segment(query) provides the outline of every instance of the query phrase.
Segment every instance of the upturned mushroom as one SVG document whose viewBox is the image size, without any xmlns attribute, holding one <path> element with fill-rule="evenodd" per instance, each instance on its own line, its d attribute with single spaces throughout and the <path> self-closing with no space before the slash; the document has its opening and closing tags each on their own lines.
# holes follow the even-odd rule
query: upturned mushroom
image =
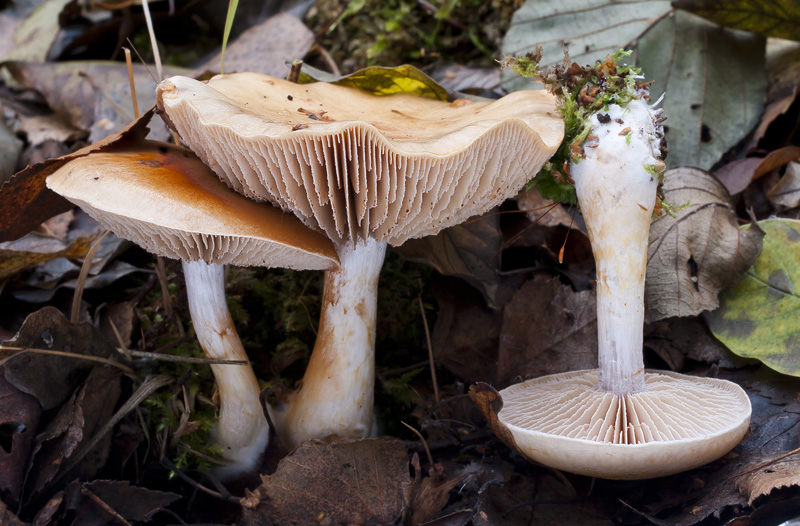
<svg viewBox="0 0 800 526">
<path fill-rule="evenodd" d="M 272 415 L 280 436 L 291 446 L 309 438 L 334 434 L 344 437 L 364 437 L 373 430 L 374 352 L 377 281 L 387 244 L 398 245 L 409 239 L 432 234 L 484 212 L 516 193 L 553 153 L 563 137 L 563 125 L 556 112 L 554 97 L 543 92 L 519 92 L 493 102 L 452 103 L 406 94 L 376 96 L 362 90 L 327 83 L 297 84 L 262 75 L 243 73 L 215 77 L 206 84 L 178 76 L 165 80 L 158 87 L 158 104 L 166 119 L 188 145 L 233 189 L 252 199 L 265 200 L 297 215 L 307 226 L 322 231 L 334 242 L 340 261 L 340 269 L 327 272 L 318 337 L 303 382 L 287 403 L 273 408 Z"/>
<path fill-rule="evenodd" d="M 638 479 L 662 476 L 684 471 L 711 462 L 731 450 L 748 431 L 751 407 L 747 395 L 738 385 L 724 380 L 696 377 L 670 372 L 645 371 L 643 361 L 644 282 L 647 259 L 648 235 L 663 166 L 662 160 L 663 114 L 647 103 L 648 90 L 637 70 L 617 65 L 612 57 L 586 70 L 573 63 L 565 75 L 563 69 L 539 74 L 554 83 L 569 118 L 579 117 L 582 123 L 569 146 L 572 158 L 570 171 L 596 260 L 599 370 L 578 371 L 536 378 L 501 390 L 503 405 L 496 418 L 509 431 L 517 448 L 530 459 L 551 467 L 580 474 L 613 479 Z"/>
<path fill-rule="evenodd" d="M 70 161 L 47 177 L 47 186 L 76 204 L 107 228 L 153 253 L 182 261 L 191 316 L 199 342 L 208 358 L 248 361 L 225 301 L 223 264 L 252 265 L 301 269 L 331 269 L 337 266 L 337 257 L 329 241 L 294 218 L 269 205 L 247 199 L 229 189 L 191 152 L 168 144 L 146 141 L 137 145 L 111 148 Z M 250 365 L 211 364 L 220 395 L 219 416 L 212 433 L 226 463 L 215 471 L 221 478 L 231 478 L 254 469 L 268 443 L 269 428 L 259 400 L 260 388 Z"/>
</svg>

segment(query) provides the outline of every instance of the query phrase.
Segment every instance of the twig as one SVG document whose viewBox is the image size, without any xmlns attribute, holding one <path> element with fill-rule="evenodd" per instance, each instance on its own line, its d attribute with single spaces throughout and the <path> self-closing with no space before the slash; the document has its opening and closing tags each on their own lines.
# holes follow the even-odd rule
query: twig
<svg viewBox="0 0 800 526">
<path fill-rule="evenodd" d="M 229 494 L 228 495 L 224 495 L 205 486 L 199 483 L 178 469 L 166 456 L 162 456 L 161 460 L 161 464 L 175 474 L 185 482 L 195 488 L 207 494 L 224 501 L 236 503 L 239 504 L 239 499 Z"/>
<path fill-rule="evenodd" d="M 800 448 L 797 448 L 782 455 L 774 459 L 768 461 L 749 470 L 731 476 L 728 478 L 737 478 L 751 473 L 773 464 L 795 454 L 800 453 Z"/>
<path fill-rule="evenodd" d="M 117 328 L 110 316 L 109 316 L 108 320 L 111 327 L 120 346 L 117 350 L 120 350 L 127 360 L 130 361 L 132 360 L 131 353 L 125 344 L 120 333 Z"/>
<path fill-rule="evenodd" d="M 172 312 L 170 295 L 168 285 L 164 260 L 161 256 L 157 257 L 156 272 L 160 285 L 162 296 L 162 302 L 164 306 L 164 312 L 167 318 L 171 318 Z"/>
<path fill-rule="evenodd" d="M 327 50 L 327 49 L 322 46 L 318 43 L 316 43 L 313 48 L 317 51 L 324 61 L 328 66 L 333 74 L 339 76 L 341 75 L 341 71 L 333 58 Z"/>
<path fill-rule="evenodd" d="M 425 439 L 419 431 L 405 422 L 401 421 L 401 423 L 416 434 L 420 439 L 424 447 L 429 462 L 431 466 L 434 466 L 434 461 L 430 450 Z"/>
<path fill-rule="evenodd" d="M 293 60 L 291 64 L 291 68 L 289 73 L 285 79 L 290 82 L 297 83 L 301 69 L 303 64 L 303 60 Z"/>
<path fill-rule="evenodd" d="M 435 365 L 430 334 L 429 328 L 424 309 L 424 305 L 422 301 L 421 295 L 418 295 L 418 300 L 421 312 L 427 344 L 430 370 L 434 392 L 435 403 L 439 403 L 439 395 L 438 384 L 435 369 Z"/>
<path fill-rule="evenodd" d="M 251 363 L 246 360 L 228 360 L 181 356 L 134 350 L 128 350 L 131 356 L 139 358 L 146 358 L 156 360 L 184 363 L 189 363 L 210 365 L 214 364 L 231 365 L 248 365 Z M 120 352 L 124 351 L 121 349 L 116 349 Z"/>
<path fill-rule="evenodd" d="M 138 119 L 139 115 L 138 100 L 137 102 L 135 83 L 130 49 L 123 47 L 123 49 L 125 56 L 129 79 L 133 109 L 134 113 L 134 117 Z"/>
<path fill-rule="evenodd" d="M 36 354 L 43 354 L 59 356 L 97 362 L 116 367 L 129 374 L 135 375 L 135 371 L 128 366 L 107 358 L 96 356 L 80 354 L 54 350 L 25 347 L 19 347 L 0 345 L 0 351 L 20 351 L 13 355 L 0 360 L 0 367 L 10 360 L 17 357 L 26 352 L 30 352 Z"/>
<path fill-rule="evenodd" d="M 145 19 L 151 43 L 153 49 L 154 59 L 158 75 L 159 83 L 163 78 L 163 73 L 160 55 L 155 35 L 150 12 L 148 0 L 142 0 L 142 5 L 145 17 Z"/>
<path fill-rule="evenodd" d="M 81 301 L 83 292 L 87 278 L 96 254 L 102 241 L 110 231 L 105 231 L 98 239 L 94 241 L 85 257 L 79 274 L 74 292 L 70 320 L 73 323 L 79 323 Z"/>
<path fill-rule="evenodd" d="M 89 498 L 93 501 L 104 511 L 119 521 L 123 524 L 127 526 L 132 526 L 129 522 L 112 508 L 109 505 L 93 492 L 85 486 L 81 486 L 81 493 Z"/>
</svg>

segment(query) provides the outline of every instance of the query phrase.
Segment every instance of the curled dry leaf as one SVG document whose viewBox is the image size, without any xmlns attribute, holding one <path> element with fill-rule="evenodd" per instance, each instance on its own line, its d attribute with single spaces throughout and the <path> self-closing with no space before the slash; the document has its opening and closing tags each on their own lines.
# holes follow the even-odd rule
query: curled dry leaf
<svg viewBox="0 0 800 526">
<path fill-rule="evenodd" d="M 0 449 L 0 492 L 8 502 L 16 502 L 19 498 L 33 445 L 37 428 L 42 411 L 41 406 L 35 398 L 19 390 L 0 376 L 0 437 L 3 445 Z M 2 521 L 2 513 L 0 510 L 0 524 L 7 524 Z"/>
<path fill-rule="evenodd" d="M 718 292 L 737 282 L 760 253 L 763 231 L 755 224 L 741 230 L 728 193 L 720 182 L 705 171 L 694 168 L 680 168 L 667 171 L 663 185 L 665 200 L 677 209 L 674 217 L 666 214 L 653 221 L 650 231 L 648 255 L 647 278 L 645 290 L 646 321 L 650 322 L 674 316 L 690 316 L 718 307 Z"/>
<path fill-rule="evenodd" d="M 785 173 L 778 183 L 772 188 L 767 191 L 767 195 L 772 203 L 778 205 L 791 208 L 800 206 L 800 163 L 793 162 L 788 165 Z"/>
<path fill-rule="evenodd" d="M 747 158 L 734 161 L 725 165 L 713 174 L 723 184 L 731 195 L 736 195 L 749 186 L 752 181 L 760 178 L 774 170 L 783 166 L 800 157 L 800 147 L 788 146 L 771 152 L 763 158 Z"/>
<path fill-rule="evenodd" d="M 498 418 L 498 414 L 503 407 L 503 401 L 500 393 L 489 384 L 483 382 L 479 382 L 470 386 L 469 393 L 469 397 L 478 408 L 488 423 L 490 428 L 501 441 L 514 450 L 519 451 L 513 436 L 505 426 Z"/>
<path fill-rule="evenodd" d="M 401 524 L 409 506 L 413 482 L 409 473 L 409 459 L 404 445 L 398 440 L 381 438 L 356 440 L 312 440 L 303 443 L 281 462 L 274 474 L 262 477 L 262 483 L 248 499 L 248 506 L 243 509 L 243 526 L 311 524 L 335 524 L 384 525 Z"/>
<path fill-rule="evenodd" d="M 121 524 L 118 520 L 112 519 L 108 512 L 100 503 L 117 513 L 121 517 L 128 521 L 136 521 L 149 522 L 154 513 L 181 498 L 178 494 L 153 490 L 141 487 L 131 486 L 128 481 L 96 480 L 88 483 L 73 482 L 65 489 L 67 510 L 75 511 L 75 523 L 84 526 L 105 526 L 109 524 Z"/>
<path fill-rule="evenodd" d="M 748 505 L 752 505 L 757 498 L 770 494 L 775 489 L 793 486 L 800 486 L 800 458 L 789 458 L 759 466 L 755 471 L 741 475 L 736 480 L 737 488 L 748 500 Z"/>
</svg>

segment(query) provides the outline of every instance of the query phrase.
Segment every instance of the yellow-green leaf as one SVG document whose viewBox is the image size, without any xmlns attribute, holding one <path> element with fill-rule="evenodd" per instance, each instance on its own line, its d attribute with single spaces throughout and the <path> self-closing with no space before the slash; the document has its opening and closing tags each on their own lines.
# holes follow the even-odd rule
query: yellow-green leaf
<svg viewBox="0 0 800 526">
<path fill-rule="evenodd" d="M 706 319 L 714 335 L 735 354 L 760 360 L 770 367 L 784 374 L 800 376 L 800 221 L 787 219 L 771 219 L 758 222 L 766 233 L 761 254 L 739 283 L 720 294 L 720 308 L 706 314 Z"/>
<path fill-rule="evenodd" d="M 747 31 L 768 37 L 775 37 L 793 40 L 800 40 L 800 4 L 795 0 L 679 0 L 672 5 L 686 10 L 723 26 Z"/>
<path fill-rule="evenodd" d="M 416 67 L 409 65 L 404 65 L 390 68 L 377 66 L 368 67 L 346 76 L 337 76 L 303 64 L 298 82 L 307 83 L 319 81 L 332 83 L 364 89 L 376 95 L 388 95 L 398 93 L 409 93 L 445 101 L 449 99 L 447 90 Z"/>
</svg>

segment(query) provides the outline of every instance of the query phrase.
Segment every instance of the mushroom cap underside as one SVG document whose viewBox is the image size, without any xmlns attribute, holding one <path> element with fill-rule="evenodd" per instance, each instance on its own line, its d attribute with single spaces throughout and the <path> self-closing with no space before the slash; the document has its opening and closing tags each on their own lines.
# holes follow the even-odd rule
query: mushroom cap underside
<svg viewBox="0 0 800 526">
<path fill-rule="evenodd" d="M 497 418 L 511 432 L 519 450 L 530 459 L 550 467 L 574 473 L 609 479 L 632 480 L 664 476 L 699 467 L 722 456 L 738 444 L 749 429 L 751 407 L 747 395 L 738 385 L 725 380 L 695 377 L 667 371 L 647 372 L 645 378 L 646 391 L 619 396 L 598 390 L 598 370 L 585 370 L 541 377 L 511 386 L 501 391 L 504 405 Z"/>
<path fill-rule="evenodd" d="M 190 261 L 202 260 L 208 263 L 247 266 L 252 265 L 298 269 L 329 269 L 337 267 L 338 260 L 334 247 L 324 236 L 306 227 L 296 218 L 267 204 L 252 201 L 227 188 L 200 160 L 187 150 L 163 143 L 148 141 L 144 146 L 115 149 L 71 160 L 47 178 L 47 186 L 82 208 L 108 229 L 158 255 Z"/>
<path fill-rule="evenodd" d="M 169 78 L 159 86 L 159 105 L 166 113 L 166 118 L 186 142 L 228 185 L 249 198 L 266 200 L 296 214 L 307 225 L 324 230 L 334 242 L 368 236 L 397 246 L 409 238 L 432 234 L 485 211 L 516 193 L 554 153 L 563 138 L 563 122 L 552 95 L 539 91 L 515 92 L 497 101 L 456 104 L 405 94 L 376 96 L 359 89 L 323 83 L 301 85 L 262 75 L 244 73 L 214 77 L 208 84 L 181 77 Z"/>
</svg>

